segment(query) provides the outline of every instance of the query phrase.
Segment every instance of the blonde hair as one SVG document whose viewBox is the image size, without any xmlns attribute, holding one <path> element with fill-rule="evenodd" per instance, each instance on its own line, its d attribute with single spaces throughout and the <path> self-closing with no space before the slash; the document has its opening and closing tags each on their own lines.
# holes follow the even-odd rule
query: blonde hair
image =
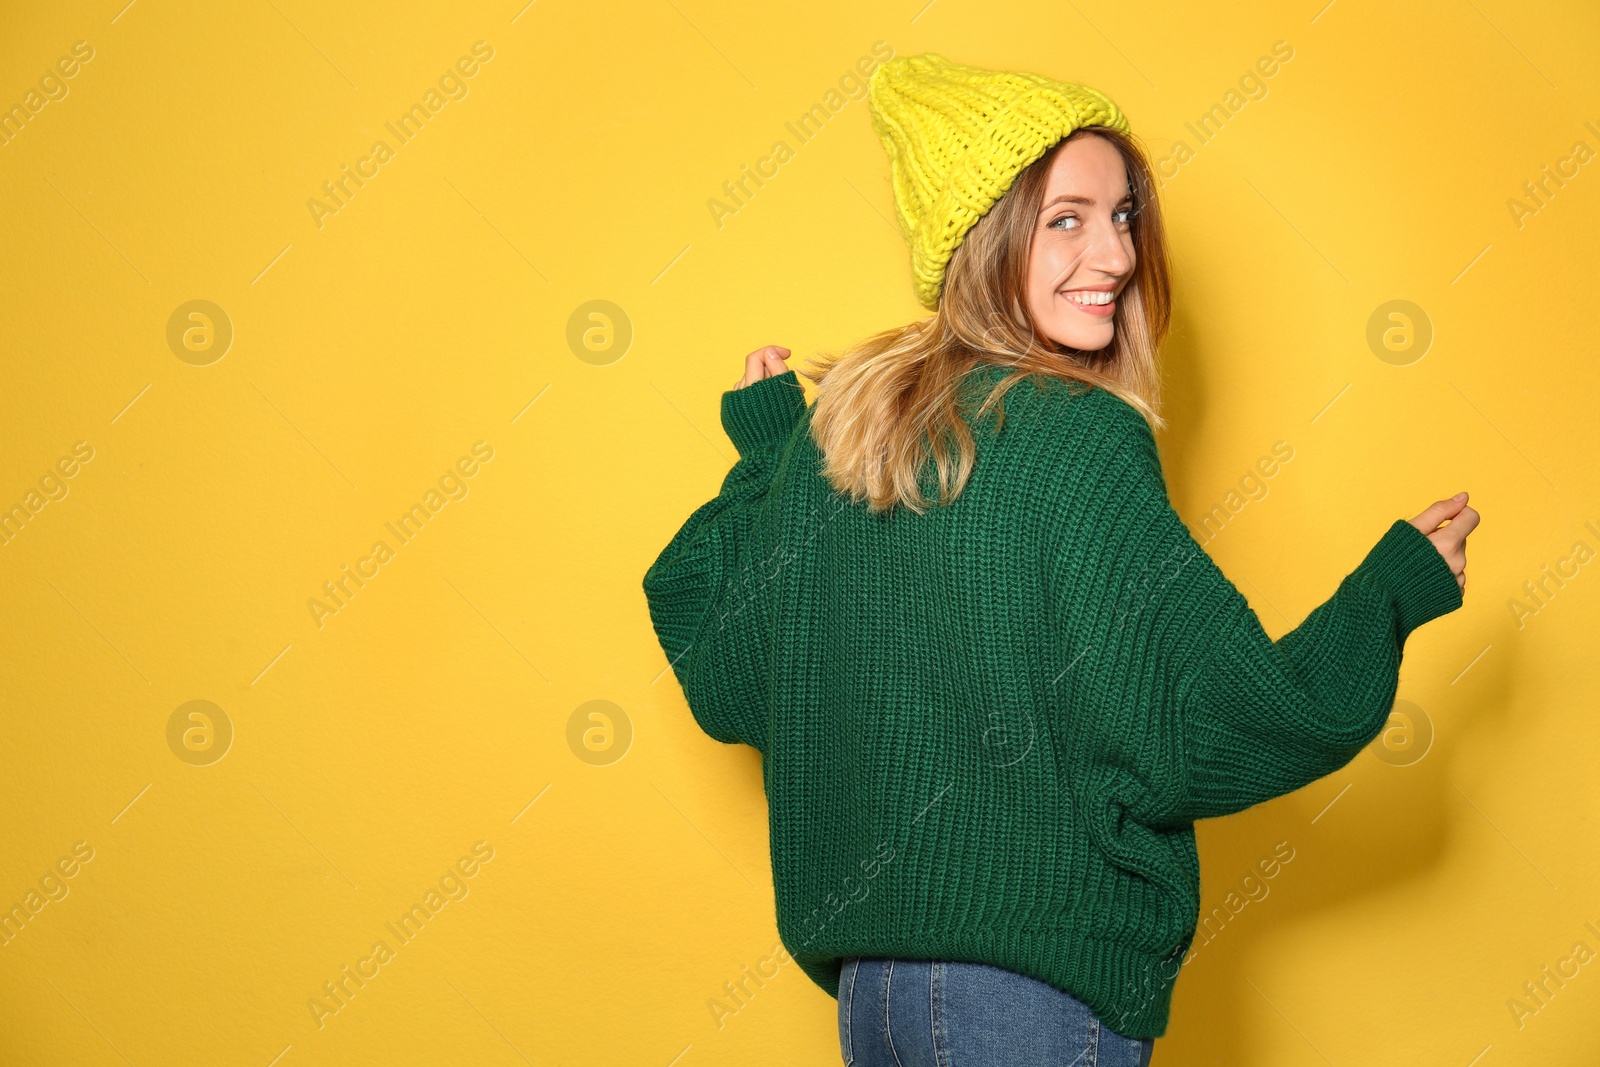
<svg viewBox="0 0 1600 1067">
<path fill-rule="evenodd" d="M 834 488 L 880 513 L 900 504 L 921 515 L 930 504 L 921 484 L 930 455 L 934 463 L 940 506 L 952 503 L 966 485 L 975 461 L 974 436 L 961 411 L 960 384 L 967 373 L 983 363 L 1014 369 L 987 396 L 976 415 L 995 409 L 1003 424 L 1003 395 L 1026 375 L 1035 374 L 1101 387 L 1123 398 L 1160 429 L 1158 349 L 1171 324 L 1171 281 L 1167 247 L 1152 170 L 1142 147 L 1129 136 L 1105 126 L 1088 126 L 1063 139 L 1020 173 L 1013 185 L 971 229 L 950 259 L 938 308 L 931 317 L 874 334 L 837 356 L 824 353 L 815 368 L 798 372 L 818 385 L 810 432 L 824 458 L 823 474 Z M 1069 140 L 1084 134 L 1111 140 L 1125 163 L 1133 196 L 1132 236 L 1136 260 L 1133 275 L 1116 302 L 1113 342 L 1099 353 L 1074 351 L 1039 335 L 1025 300 L 1027 272 L 1034 230 L 1053 158 Z"/>
</svg>

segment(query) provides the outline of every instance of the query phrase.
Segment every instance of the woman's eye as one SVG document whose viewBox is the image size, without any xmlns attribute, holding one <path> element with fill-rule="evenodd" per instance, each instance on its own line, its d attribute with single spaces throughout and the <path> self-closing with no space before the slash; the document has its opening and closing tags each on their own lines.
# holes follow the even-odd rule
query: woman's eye
<svg viewBox="0 0 1600 1067">
<path fill-rule="evenodd" d="M 1049 224 L 1049 228 L 1065 231 L 1074 231 L 1082 229 L 1082 220 L 1071 214 L 1057 217 Z M 1136 212 L 1134 207 L 1132 205 L 1120 207 L 1113 212 L 1111 217 L 1114 224 L 1118 226 L 1129 225 Z"/>
</svg>

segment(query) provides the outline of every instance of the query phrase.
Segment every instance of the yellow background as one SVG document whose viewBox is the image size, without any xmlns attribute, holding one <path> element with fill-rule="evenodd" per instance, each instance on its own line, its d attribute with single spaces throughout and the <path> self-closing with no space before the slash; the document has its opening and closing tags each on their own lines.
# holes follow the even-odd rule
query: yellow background
<svg viewBox="0 0 1600 1067">
<path fill-rule="evenodd" d="M 647 565 L 732 462 L 717 406 L 751 348 L 784 343 L 798 361 L 919 315 L 865 103 L 851 100 L 805 145 L 786 131 L 874 46 L 1087 81 L 1113 96 L 1156 157 L 1193 150 L 1164 186 L 1178 285 L 1163 446 L 1175 504 L 1195 524 L 1280 440 L 1295 455 L 1207 546 L 1277 635 L 1326 597 L 1389 523 L 1463 487 L 1480 510 L 1465 607 L 1411 638 L 1394 732 L 1338 775 L 1200 831 L 1206 913 L 1284 841 L 1295 855 L 1186 965 L 1156 1065 L 1578 1064 L 1600 1056 L 1600 964 L 1591 960 L 1539 1007 L 1522 988 L 1583 943 L 1600 952 L 1594 649 L 1600 567 L 1588 561 L 1532 615 L 1511 604 L 1581 542 L 1600 549 L 1593 326 L 1600 164 L 1589 162 L 1520 226 L 1507 202 L 1600 127 L 1599 14 L 1581 2 L 1151 4 L 806 3 L 778 13 L 705 0 L 348 6 L 281 0 L 233 4 L 7 4 L 0 105 L 17 104 L 80 39 L 95 54 L 0 152 L 3 203 L 0 507 L 19 503 L 79 440 L 95 454 L 0 552 L 4 601 L 1 905 L 21 902 L 79 841 L 94 852 L 0 951 L 0 1061 L 9 1064 L 788 1064 L 837 1062 L 834 1003 L 788 962 L 731 1015 L 709 1005 L 776 945 L 759 757 L 698 732 L 652 635 L 639 582 Z M 481 440 L 494 456 L 320 628 L 307 606 Z M 1423 359 L 1395 366 L 1367 346 L 1368 317 L 1395 298 L 1423 308 L 1435 335 Z M 215 302 L 235 331 L 222 359 L 196 367 L 167 346 L 168 318 L 189 300 Z M 168 719 L 192 699 L 217 705 L 235 733 L 222 759 L 197 767 L 168 744 Z M 494 853 L 408 945 L 385 930 L 480 841 Z M 384 131 L 480 40 L 494 53 L 406 145 Z M 1207 144 L 1185 130 L 1281 40 L 1294 54 Z M 629 349 L 581 360 L 566 338 L 575 309 L 610 300 L 632 326 Z M 381 138 L 395 155 L 320 228 L 307 203 Z M 707 202 L 783 139 L 795 157 L 719 227 Z M 394 955 L 321 1027 L 308 1002 L 383 939 Z M 568 730 L 575 711 L 609 700 L 617 744 L 597 758 Z"/>
</svg>

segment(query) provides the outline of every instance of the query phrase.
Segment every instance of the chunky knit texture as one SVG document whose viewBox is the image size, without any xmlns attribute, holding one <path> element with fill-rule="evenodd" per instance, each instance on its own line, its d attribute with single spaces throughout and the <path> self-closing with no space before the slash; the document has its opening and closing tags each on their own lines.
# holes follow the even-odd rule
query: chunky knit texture
<svg viewBox="0 0 1600 1067">
<path fill-rule="evenodd" d="M 1394 701 L 1404 641 L 1416 627 L 1462 604 L 1451 568 L 1421 531 L 1398 518 L 1326 602 L 1274 642 L 1243 596 L 1200 547 L 1169 502 L 1154 438 L 1142 416 L 1114 394 L 1043 377 L 1027 377 L 1005 396 L 1005 421 L 974 420 L 979 449 L 972 479 L 954 503 L 919 516 L 903 509 L 879 516 L 835 493 L 823 478 L 802 389 L 793 370 L 722 396 L 722 424 L 741 455 L 716 496 L 693 513 L 643 577 L 653 627 L 701 729 L 719 741 L 752 745 L 763 754 L 779 937 L 816 984 L 836 997 L 842 956 L 981 961 L 1034 977 L 1081 999 L 1112 1029 L 1132 1038 L 1164 1035 L 1173 985 L 1197 926 L 1200 883 L 1193 821 L 1238 812 L 1341 769 L 1381 731 Z M 985 365 L 965 379 L 978 398 L 1005 372 Z"/>
<path fill-rule="evenodd" d="M 1128 132 L 1127 118 L 1107 96 L 1087 86 L 1057 81 L 1033 73 L 992 71 L 954 63 L 935 53 L 892 58 L 873 72 L 868 84 L 868 102 L 872 123 L 889 157 L 896 210 L 901 229 L 911 249 L 914 290 L 920 303 L 929 310 L 937 308 L 947 262 L 968 231 L 1010 187 L 1019 173 L 1059 141 L 1082 126 L 1101 125 Z"/>
</svg>

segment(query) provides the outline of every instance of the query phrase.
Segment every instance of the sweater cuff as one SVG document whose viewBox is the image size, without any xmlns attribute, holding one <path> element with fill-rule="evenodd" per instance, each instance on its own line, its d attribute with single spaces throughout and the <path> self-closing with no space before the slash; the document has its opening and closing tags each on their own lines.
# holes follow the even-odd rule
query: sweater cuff
<svg viewBox="0 0 1600 1067">
<path fill-rule="evenodd" d="M 743 457 L 764 446 L 777 446 L 787 440 L 807 405 L 796 371 L 790 370 L 779 375 L 767 378 L 747 386 L 726 391 L 722 396 L 721 417 L 723 428 Z"/>
<path fill-rule="evenodd" d="M 1448 563 L 1425 534 L 1404 519 L 1397 519 L 1369 552 L 1355 572 L 1373 580 L 1388 592 L 1396 606 L 1402 641 L 1411 632 L 1430 620 L 1455 610 L 1463 604 L 1462 591 Z"/>
</svg>

